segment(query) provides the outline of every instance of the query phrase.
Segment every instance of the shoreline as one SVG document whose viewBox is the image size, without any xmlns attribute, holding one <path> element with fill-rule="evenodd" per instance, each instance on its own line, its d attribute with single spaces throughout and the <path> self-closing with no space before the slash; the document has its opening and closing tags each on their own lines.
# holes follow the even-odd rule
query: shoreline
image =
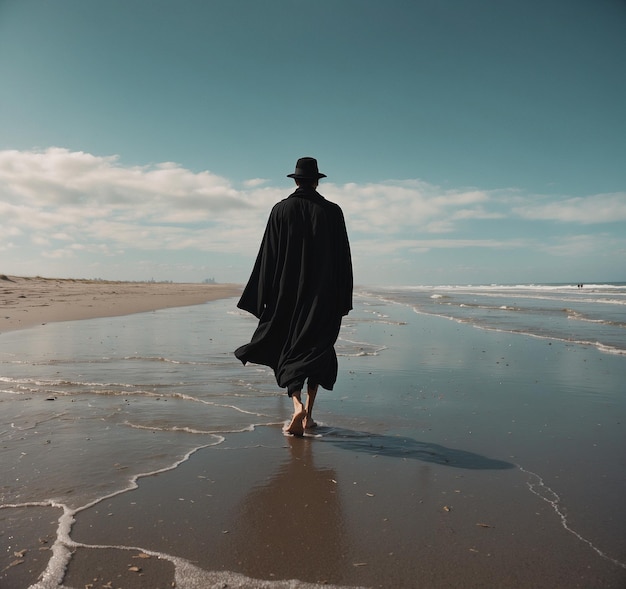
<svg viewBox="0 0 626 589">
<path fill-rule="evenodd" d="M 207 306 L 87 323 L 50 324 L 45 330 L 8 332 L 0 341 L 4 384 L 1 457 L 6 472 L 0 518 L 5 554 L 0 567 L 0 588 L 39 588 L 54 581 L 64 587 L 165 588 L 174 586 L 255 589 L 311 589 L 492 587 L 554 589 L 584 587 L 624 588 L 626 580 L 623 495 L 626 483 L 623 471 L 625 401 L 620 389 L 624 358 L 602 355 L 590 346 L 520 337 L 520 333 L 488 331 L 415 311 L 410 305 L 361 300 L 348 320 L 340 349 L 342 366 L 335 392 L 323 395 L 316 410 L 319 428 L 307 438 L 286 437 L 281 429 L 292 413 L 288 397 L 274 386 L 270 373 L 240 366 L 230 352 L 253 329 L 254 319 L 232 311 L 233 301 L 225 299 Z M 123 299 L 127 286 L 156 293 L 161 285 L 174 294 L 181 286 L 93 281 L 100 294 Z M 67 299 L 72 281 L 44 282 L 50 299 Z M 0 281 L 0 293 L 19 297 L 17 283 Z"/>
<path fill-rule="evenodd" d="M 163 309 L 203 304 L 209 301 L 237 296 L 241 291 L 241 285 L 232 284 L 168 283 L 136 282 L 11 276 L 0 275 L 0 333 L 30 328 L 48 323 L 127 315 Z"/>
</svg>

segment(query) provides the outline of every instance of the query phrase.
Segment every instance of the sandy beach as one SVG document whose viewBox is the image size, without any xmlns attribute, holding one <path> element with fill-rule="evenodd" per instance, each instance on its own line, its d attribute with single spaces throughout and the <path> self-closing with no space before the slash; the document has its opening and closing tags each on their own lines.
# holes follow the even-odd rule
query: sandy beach
<svg viewBox="0 0 626 589">
<path fill-rule="evenodd" d="M 77 320 L 100 317 L 119 316 L 159 309 L 201 304 L 213 300 L 237 295 L 241 289 L 239 285 L 221 284 L 163 283 L 129 282 L 33 277 L 19 277 L 0 274 L 0 333 L 53 322 Z"/>
<path fill-rule="evenodd" d="M 360 294 L 336 346 L 342 367 L 335 391 L 320 393 L 316 418 L 321 426 L 307 438 L 292 438 L 281 432 L 291 410 L 288 397 L 277 388 L 270 372 L 238 363 L 231 352 L 254 330 L 255 319 L 237 311 L 233 299 L 241 290 L 237 285 L 151 284 L 8 277 L 0 280 L 0 472 L 0 588 L 5 589 L 214 589 L 319 589 L 325 587 L 429 589 L 501 587 L 505 589 L 624 588 L 626 581 L 624 438 L 623 354 L 604 353 L 592 346 L 479 329 L 439 317 L 418 315 L 411 308 Z"/>
<path fill-rule="evenodd" d="M 59 322 L 128 315 L 170 308 L 198 305 L 218 299 L 236 296 L 241 292 L 241 285 L 222 284 L 135 282 L 79 279 L 11 276 L 0 273 L 0 333 L 24 329 Z M 6 526 L 0 537 L 0 547 L 5 558 L 0 565 L 0 585 L 1 589 L 24 588 L 36 582 L 44 569 L 49 555 L 50 541 L 55 532 L 56 522 L 45 509 L 28 510 L 28 515 L 24 520 L 21 513 L 17 513 L 18 524 Z M 131 576 L 125 581 L 124 587 L 172 587 L 172 565 L 156 558 L 150 561 L 138 560 L 122 568 Z M 99 578 L 115 579 L 117 565 L 113 554 L 103 558 L 96 553 L 96 561 L 82 562 L 78 553 L 74 566 L 86 580 L 84 586 Z M 16 551 L 2 545 L 9 533 L 12 541 L 31 548 Z M 163 567 L 171 574 L 166 574 Z"/>
</svg>

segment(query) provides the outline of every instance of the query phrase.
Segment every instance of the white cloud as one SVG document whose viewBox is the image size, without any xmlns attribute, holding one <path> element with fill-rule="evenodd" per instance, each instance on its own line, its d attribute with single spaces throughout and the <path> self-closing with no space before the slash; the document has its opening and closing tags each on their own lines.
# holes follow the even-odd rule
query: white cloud
<svg viewBox="0 0 626 589">
<path fill-rule="evenodd" d="M 259 211 L 266 213 L 279 196 L 275 190 L 259 189 L 249 192 L 236 190 L 228 180 L 207 171 L 196 173 L 170 162 L 145 167 L 123 167 L 114 156 L 103 157 L 59 148 L 51 148 L 44 151 L 0 151 L 0 190 L 2 199 L 0 210 L 4 238 L 22 232 L 29 235 L 32 242 L 43 245 L 55 240 L 95 241 L 113 242 L 142 249 L 178 248 L 182 246 L 211 247 L 210 240 L 199 234 L 211 228 L 212 240 L 224 245 L 229 230 L 241 234 L 243 228 L 259 224 Z"/>
<path fill-rule="evenodd" d="M 249 179 L 243 182 L 243 185 L 247 188 L 255 188 L 264 184 L 267 184 L 269 181 L 266 179 L 259 178 L 255 178 L 253 179 Z"/>
<path fill-rule="evenodd" d="M 551 243 L 547 244 L 542 247 L 543 252 L 556 256 L 565 257 L 580 257 L 592 255 L 598 256 L 607 253 L 615 255 L 623 255 L 623 250 L 626 244 L 626 239 L 622 238 L 618 239 L 614 239 L 610 234 L 602 233 L 604 234 L 580 234 L 572 235 L 560 238 Z"/>
<path fill-rule="evenodd" d="M 500 195 L 501 191 L 491 193 L 474 189 L 462 190 L 449 190 L 417 180 L 389 181 L 382 183 L 361 185 L 351 184 L 340 186 L 324 184 L 324 193 L 342 204 L 348 220 L 356 231 L 391 235 L 406 229 L 429 233 L 451 232 L 457 227 L 457 221 L 475 218 L 492 218 L 501 214 L 491 211 L 486 211 L 484 205 L 498 202 L 494 199 Z"/>
<path fill-rule="evenodd" d="M 238 185 L 210 171 L 194 172 L 172 162 L 143 166 L 124 166 L 117 156 L 100 156 L 57 148 L 40 151 L 0 150 L 0 250 L 12 249 L 12 260 L 21 250 L 29 262 L 38 256 L 52 260 L 83 259 L 85 268 L 106 264 L 115 256 L 145 253 L 149 256 L 193 252 L 206 259 L 208 255 L 236 255 L 254 258 L 271 207 L 290 192 L 292 185 L 272 186 L 264 178 L 249 179 Z M 525 238 L 525 229 L 536 220 L 580 224 L 626 221 L 626 194 L 603 194 L 577 198 L 526 197 L 515 190 L 446 189 L 416 179 L 340 185 L 323 182 L 320 192 L 343 207 L 357 264 L 365 267 L 369 259 L 377 258 L 377 264 L 405 264 L 409 257 L 424 259 L 424 254 L 454 250 L 460 253 L 504 249 L 544 249 L 548 255 L 564 255 L 594 242 L 593 236 L 562 242 Z M 516 221 L 518 234 L 497 238 L 484 232 L 490 220 Z M 482 222 L 479 234 L 474 225 L 477 221 Z"/>
<path fill-rule="evenodd" d="M 44 250 L 42 252 L 42 256 L 46 258 L 55 260 L 62 259 L 71 258 L 74 256 L 74 252 L 68 248 L 62 248 L 64 249 Z"/>
<path fill-rule="evenodd" d="M 65 241 L 73 241 L 73 237 L 70 235 L 64 232 L 58 232 L 53 234 L 52 233 L 51 237 L 56 240 Z"/>
<path fill-rule="evenodd" d="M 568 198 L 558 201 L 545 203 L 537 202 L 513 208 L 513 212 L 526 219 L 554 221 L 585 224 L 620 222 L 626 221 L 626 192 L 620 193 L 599 194 L 582 197 Z"/>
<path fill-rule="evenodd" d="M 528 240 L 518 239 L 508 240 L 486 239 L 374 239 L 358 242 L 352 247 L 364 256 L 377 255 L 388 255 L 404 251 L 416 253 L 424 253 L 432 250 L 447 249 L 463 249 L 474 248 L 499 250 L 529 247 L 533 244 Z"/>
</svg>

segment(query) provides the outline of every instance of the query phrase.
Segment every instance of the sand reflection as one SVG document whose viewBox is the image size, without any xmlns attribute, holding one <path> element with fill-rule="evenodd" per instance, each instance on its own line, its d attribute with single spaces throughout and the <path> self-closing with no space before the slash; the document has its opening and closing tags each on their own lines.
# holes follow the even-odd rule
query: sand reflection
<svg viewBox="0 0 626 589">
<path fill-rule="evenodd" d="M 243 501 L 235 528 L 226 540 L 230 545 L 226 552 L 232 555 L 236 565 L 231 567 L 251 577 L 270 579 L 298 579 L 313 582 L 323 582 L 333 577 L 341 565 L 346 543 L 341 506 L 335 471 L 331 468 L 316 466 L 313 452 L 314 440 L 286 437 L 289 449 L 289 459 L 282 464 L 278 471 L 266 484 L 254 488 Z"/>
</svg>

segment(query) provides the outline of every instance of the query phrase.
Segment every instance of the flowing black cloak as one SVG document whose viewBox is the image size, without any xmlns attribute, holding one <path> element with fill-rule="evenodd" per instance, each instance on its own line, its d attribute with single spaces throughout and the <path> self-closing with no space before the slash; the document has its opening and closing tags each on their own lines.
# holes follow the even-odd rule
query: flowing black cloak
<svg viewBox="0 0 626 589">
<path fill-rule="evenodd" d="M 271 212 L 253 271 L 237 306 L 255 315 L 260 320 L 251 342 L 235 350 L 235 355 L 244 363 L 251 362 L 271 367 L 274 371 L 278 385 L 283 388 L 303 384 L 306 378 L 331 391 L 337 377 L 337 359 L 334 347 L 339 331 L 342 317 L 352 309 L 352 295 L 353 281 L 350 249 L 343 214 L 339 206 L 325 199 L 313 189 L 300 187 L 293 194 L 275 205 Z"/>
</svg>

